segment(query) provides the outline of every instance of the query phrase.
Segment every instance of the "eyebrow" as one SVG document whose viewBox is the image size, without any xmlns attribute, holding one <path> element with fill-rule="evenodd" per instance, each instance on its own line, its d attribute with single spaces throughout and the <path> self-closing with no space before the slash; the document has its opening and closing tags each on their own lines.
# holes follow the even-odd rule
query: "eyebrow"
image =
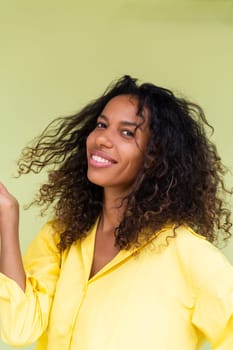
<svg viewBox="0 0 233 350">
<path fill-rule="evenodd" d="M 119 122 L 121 123 L 120 124 L 128 126 L 133 126 L 137 128 L 139 127 L 139 129 L 141 124 L 137 124 L 137 123 L 124 120 L 123 120 Z M 101 114 L 100 116 L 99 114 L 99 118 L 101 118 L 105 120 L 106 121 L 110 120 L 109 119 L 106 115 Z"/>
</svg>

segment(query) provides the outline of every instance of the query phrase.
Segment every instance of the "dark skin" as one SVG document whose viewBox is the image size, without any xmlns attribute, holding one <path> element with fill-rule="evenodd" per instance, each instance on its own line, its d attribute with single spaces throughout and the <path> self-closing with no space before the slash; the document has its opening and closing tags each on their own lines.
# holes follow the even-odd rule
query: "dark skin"
<svg viewBox="0 0 233 350">
<path fill-rule="evenodd" d="M 120 249 L 119 247 L 115 246 L 115 240 L 114 231 L 115 227 L 111 224 L 108 228 L 106 224 L 104 225 L 103 219 L 101 219 L 97 228 L 95 240 L 94 252 L 92 266 L 89 278 L 93 277 L 96 274 L 115 257 L 118 253 Z M 109 213 L 114 212 L 114 210 L 110 210 Z M 106 214 L 105 217 L 106 219 Z"/>
<path fill-rule="evenodd" d="M 137 114 L 137 98 L 127 95 L 122 95 L 114 98 L 107 104 L 97 122 L 96 128 L 89 136 L 87 140 L 88 174 L 87 174 L 90 181 L 103 187 L 103 210 L 97 227 L 92 267 L 89 278 L 93 277 L 99 271 L 117 255 L 120 249 L 115 243 L 115 237 L 114 233 L 115 229 L 119 224 L 124 211 L 124 206 L 119 207 L 121 200 L 130 190 L 144 159 L 144 153 L 149 140 L 150 133 L 148 123 L 148 118 L 145 118 L 145 122 L 138 127 L 142 120 Z"/>
<path fill-rule="evenodd" d="M 88 137 L 87 142 L 88 171 L 87 175 L 89 180 L 103 188 L 103 209 L 97 229 L 92 268 L 90 274 L 90 278 L 94 275 L 116 256 L 120 249 L 115 244 L 114 230 L 120 223 L 124 210 L 124 206 L 119 207 L 122 198 L 129 192 L 132 185 L 142 164 L 150 135 L 148 124 L 148 119 L 145 110 L 145 121 L 142 125 L 142 120 L 140 116 L 137 116 L 137 98 L 127 95 L 122 95 L 114 98 L 107 104 L 102 112 L 103 116 L 100 116 L 96 127 Z M 22 290 L 25 290 L 25 273 L 20 250 L 18 225 L 19 221 L 19 206 L 17 201 L 7 190 L 2 183 L 0 186 L 0 235 L 1 243 L 0 266 L 0 272 L 11 278 L 20 286 Z"/>
</svg>

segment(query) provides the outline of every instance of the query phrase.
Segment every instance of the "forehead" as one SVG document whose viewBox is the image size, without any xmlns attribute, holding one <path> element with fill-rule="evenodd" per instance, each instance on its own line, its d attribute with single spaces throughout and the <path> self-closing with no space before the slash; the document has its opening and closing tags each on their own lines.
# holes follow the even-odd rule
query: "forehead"
<svg viewBox="0 0 233 350">
<path fill-rule="evenodd" d="M 140 121 L 144 120 L 145 121 L 149 120 L 148 119 L 149 114 L 147 109 L 145 108 L 144 107 L 142 111 L 139 116 L 138 110 L 139 108 L 139 100 L 137 96 L 133 95 L 119 95 L 114 97 L 107 103 L 102 112 L 108 117 L 112 117 L 111 116 L 124 118 L 129 117 L 136 119 L 140 118 Z"/>
<path fill-rule="evenodd" d="M 120 95 L 112 98 L 106 105 L 103 110 L 111 111 L 118 112 L 116 111 L 127 113 L 132 113 L 136 115 L 137 114 L 138 106 L 138 101 L 137 97 L 129 95 Z"/>
</svg>

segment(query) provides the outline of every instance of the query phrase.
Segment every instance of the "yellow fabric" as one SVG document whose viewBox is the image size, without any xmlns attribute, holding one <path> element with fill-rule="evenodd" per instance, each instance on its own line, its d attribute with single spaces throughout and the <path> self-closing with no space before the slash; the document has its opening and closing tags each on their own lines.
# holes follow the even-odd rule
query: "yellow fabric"
<svg viewBox="0 0 233 350">
<path fill-rule="evenodd" d="M 0 310 L 2 338 L 7 342 L 17 346 L 28 344 L 39 338 L 36 350 L 142 350 L 197 350 L 205 337 L 211 342 L 213 350 L 233 350 L 233 268 L 222 254 L 208 242 L 186 227 L 182 227 L 176 230 L 176 238 L 167 238 L 172 235 L 171 229 L 165 229 L 144 246 L 127 251 L 123 250 L 89 281 L 89 276 L 92 263 L 96 225 L 92 228 L 86 238 L 78 242 L 60 256 L 57 246 L 58 236 L 54 231 L 51 223 L 47 223 L 42 229 L 27 251 L 24 260 L 27 273 L 27 287 L 24 294 L 16 283 L 2 274 L 0 276 Z"/>
</svg>

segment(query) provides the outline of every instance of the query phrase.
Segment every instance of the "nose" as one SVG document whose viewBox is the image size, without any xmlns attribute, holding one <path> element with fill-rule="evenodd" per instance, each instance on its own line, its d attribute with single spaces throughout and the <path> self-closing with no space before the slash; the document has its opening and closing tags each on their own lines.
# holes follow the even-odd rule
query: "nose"
<svg viewBox="0 0 233 350">
<path fill-rule="evenodd" d="M 110 132 L 108 132 L 105 128 L 105 130 L 101 132 L 102 133 L 97 136 L 95 141 L 97 146 L 100 147 L 112 148 L 113 144 L 112 140 L 112 136 Z"/>
</svg>

